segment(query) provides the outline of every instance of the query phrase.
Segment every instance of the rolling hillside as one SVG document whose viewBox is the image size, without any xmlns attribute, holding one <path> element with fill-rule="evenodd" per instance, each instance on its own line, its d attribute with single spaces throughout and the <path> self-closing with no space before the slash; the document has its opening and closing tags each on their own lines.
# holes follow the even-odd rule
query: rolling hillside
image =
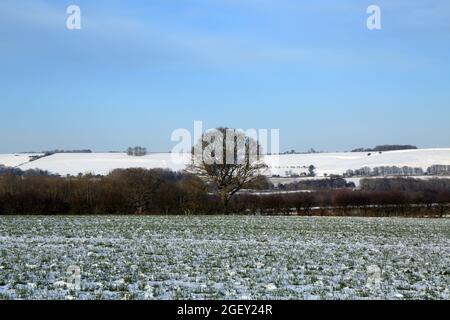
<svg viewBox="0 0 450 320">
<path fill-rule="evenodd" d="M 281 155 L 277 164 L 277 156 L 265 156 L 265 162 L 270 166 L 266 174 L 285 176 L 289 173 L 298 173 L 307 172 L 307 167 L 312 164 L 316 167 L 316 173 L 320 176 L 335 174 L 342 174 L 349 169 L 358 169 L 362 167 L 399 166 L 421 167 L 425 170 L 430 166 L 436 164 L 450 165 L 450 148 L 444 149 L 423 149 L 385 152 L 380 154 L 375 152 L 370 156 L 366 153 L 329 153 L 307 154 Z M 174 163 L 170 153 L 151 154 L 143 157 L 134 157 L 121 153 L 65 153 L 48 156 L 31 162 L 29 162 L 29 154 L 15 154 L 0 155 L 0 165 L 17 167 L 23 170 L 38 168 L 62 175 L 76 175 L 80 173 L 91 173 L 104 175 L 117 168 L 141 167 L 146 168 L 169 168 L 173 170 L 182 170 L 188 161 L 186 158 L 184 163 Z"/>
</svg>

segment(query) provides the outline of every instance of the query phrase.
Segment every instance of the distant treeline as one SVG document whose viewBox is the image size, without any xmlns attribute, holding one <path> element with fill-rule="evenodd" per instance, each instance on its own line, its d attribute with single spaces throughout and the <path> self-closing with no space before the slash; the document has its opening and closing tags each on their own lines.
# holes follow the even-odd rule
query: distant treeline
<svg viewBox="0 0 450 320">
<path fill-rule="evenodd" d="M 92 153 L 92 150 L 88 149 L 81 149 L 65 150 L 55 149 L 53 150 L 46 150 L 38 152 L 35 151 L 23 152 L 25 154 L 39 154 L 37 153 L 43 154 L 47 154 L 49 155 L 59 153 Z"/>
<path fill-rule="evenodd" d="M 379 145 L 381 146 L 377 146 L 374 148 L 358 148 L 351 151 L 352 152 L 380 152 L 391 151 L 404 150 L 419 149 L 415 146 L 411 145 Z"/>
<path fill-rule="evenodd" d="M 0 214 L 87 214 L 220 214 L 220 200 L 211 188 L 196 176 L 188 174 L 159 169 L 119 169 L 106 176 L 96 176 L 86 175 L 78 177 L 66 178 L 44 175 L 17 175 L 10 173 L 0 174 Z M 362 180 L 362 190 L 356 191 L 349 189 L 327 190 L 281 194 L 239 194 L 232 198 L 228 212 L 239 214 L 295 214 L 308 215 L 312 214 L 341 215 L 373 215 L 377 216 L 394 215 L 416 216 L 420 215 L 441 216 L 448 214 L 450 199 L 450 180 L 439 179 L 431 180 L 399 179 Z M 260 186 L 265 184 L 262 178 Z"/>
<path fill-rule="evenodd" d="M 408 178 L 401 178 L 389 179 L 362 179 L 361 184 L 361 190 L 348 189 L 322 190 L 314 192 L 304 192 L 283 194 L 255 195 L 241 194 L 233 200 L 234 211 L 243 213 L 288 214 L 296 213 L 306 215 L 310 214 L 319 215 L 346 215 L 369 216 L 442 216 L 450 214 L 450 179 L 438 179 L 424 180 Z"/>
<path fill-rule="evenodd" d="M 48 150 L 40 152 L 26 152 L 29 153 L 36 153 L 39 155 L 33 155 L 29 157 L 30 159 L 30 161 L 35 161 L 42 158 L 53 155 L 53 154 L 64 153 L 91 153 L 93 152 L 89 149 L 71 150 L 62 150 L 56 149 L 54 150 Z"/>
<path fill-rule="evenodd" d="M 382 176 L 394 175 L 397 176 L 424 176 L 424 169 L 417 167 L 411 167 L 405 166 L 401 167 L 393 166 L 381 166 L 376 168 L 364 167 L 359 169 L 353 170 L 347 170 L 344 174 L 345 177 L 352 177 L 356 176 L 356 177 Z"/>
<path fill-rule="evenodd" d="M 368 167 L 363 167 L 359 169 L 352 170 L 348 170 L 342 175 L 345 177 L 369 177 L 392 176 L 422 176 L 426 175 L 431 176 L 439 176 L 450 175 L 450 165 L 437 165 L 437 164 L 429 167 L 425 170 L 419 167 L 413 167 L 405 166 L 401 167 L 395 166 L 381 166 L 372 168 Z"/>
<path fill-rule="evenodd" d="M 339 177 L 334 178 L 320 179 L 302 180 L 296 181 L 289 183 L 281 184 L 281 183 L 277 185 L 276 189 L 281 190 L 287 191 L 300 190 L 316 190 L 333 189 L 350 188 L 354 188 L 357 186 L 352 182 L 348 182 L 344 179 Z"/>
<path fill-rule="evenodd" d="M 409 192 L 427 192 L 436 194 L 442 191 L 450 191 L 450 179 L 440 179 L 436 178 L 430 179 L 397 178 L 389 178 L 380 179 L 376 179 L 362 179 L 360 183 L 360 189 L 364 191 L 373 191 L 380 192 L 378 191 L 388 192 L 392 191 Z"/>
<path fill-rule="evenodd" d="M 4 175 L 27 176 L 57 176 L 45 170 L 36 169 L 22 170 L 20 168 L 8 167 L 1 165 L 0 166 L 0 176 Z"/>
</svg>

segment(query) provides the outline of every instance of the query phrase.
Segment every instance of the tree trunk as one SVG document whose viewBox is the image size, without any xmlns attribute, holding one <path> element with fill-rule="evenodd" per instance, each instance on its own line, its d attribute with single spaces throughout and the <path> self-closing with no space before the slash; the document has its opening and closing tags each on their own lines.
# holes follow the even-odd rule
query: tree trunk
<svg viewBox="0 0 450 320">
<path fill-rule="evenodd" d="M 228 212 L 229 207 L 229 203 L 230 197 L 228 193 L 224 191 L 223 190 L 220 194 L 221 199 L 221 203 L 223 211 L 224 214 L 227 215 L 229 214 L 229 210 Z"/>
</svg>

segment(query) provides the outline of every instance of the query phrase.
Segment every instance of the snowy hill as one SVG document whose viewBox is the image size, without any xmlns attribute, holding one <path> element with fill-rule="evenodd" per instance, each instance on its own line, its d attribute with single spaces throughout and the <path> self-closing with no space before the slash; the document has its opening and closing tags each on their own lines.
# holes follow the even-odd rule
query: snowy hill
<svg viewBox="0 0 450 320">
<path fill-rule="evenodd" d="M 76 175 L 80 173 L 89 173 L 105 175 L 115 169 L 128 168 L 145 168 L 149 169 L 156 168 L 169 168 L 173 170 L 182 170 L 186 166 L 182 164 L 174 164 L 169 153 L 155 154 L 140 157 L 130 156 L 124 153 L 57 153 L 20 166 L 22 170 L 32 169 L 36 168 L 63 175 Z"/>
<path fill-rule="evenodd" d="M 16 167 L 29 162 L 30 161 L 30 157 L 37 155 L 38 154 L 0 154 L 0 165 L 2 165 L 8 167 Z"/>
<path fill-rule="evenodd" d="M 276 163 L 277 157 L 269 155 L 265 157 L 265 162 L 270 166 L 267 175 L 275 175 L 285 176 L 289 173 L 300 174 L 308 171 L 307 167 L 312 164 L 316 167 L 316 171 L 319 176 L 334 174 L 343 174 L 349 169 L 355 170 L 366 166 L 372 168 L 382 166 L 401 166 L 419 167 L 425 170 L 430 166 L 436 164 L 443 164 L 450 165 L 450 148 L 445 149 L 428 149 L 408 150 L 374 153 L 370 156 L 366 153 L 328 153 L 306 154 L 280 155 L 278 164 Z M 104 175 L 117 168 L 141 167 L 146 168 L 169 168 L 173 170 L 182 170 L 186 165 L 182 163 L 174 163 L 170 153 L 151 154 L 143 157 L 137 157 L 129 156 L 124 153 L 62 153 L 49 156 L 30 162 L 28 154 L 11 155 L 0 155 L 0 164 L 8 166 L 16 166 L 23 170 L 38 168 L 62 175 L 76 175 L 80 173 L 91 173 Z"/>
<path fill-rule="evenodd" d="M 270 157 L 266 158 L 266 162 L 271 168 L 272 174 L 279 174 L 282 176 L 288 171 L 292 170 L 293 173 L 307 172 L 307 168 L 298 168 L 298 166 L 303 166 L 314 165 L 317 169 L 316 171 L 319 176 L 334 174 L 343 174 L 349 169 L 355 170 L 364 167 L 368 167 L 373 168 L 383 166 L 396 166 L 401 167 L 405 166 L 421 168 L 425 170 L 430 166 L 437 164 L 450 165 L 450 148 L 444 149 L 422 149 L 394 151 L 380 153 L 376 152 L 368 156 L 368 152 L 358 153 L 328 153 L 306 154 L 280 155 L 280 169 L 275 169 Z"/>
</svg>

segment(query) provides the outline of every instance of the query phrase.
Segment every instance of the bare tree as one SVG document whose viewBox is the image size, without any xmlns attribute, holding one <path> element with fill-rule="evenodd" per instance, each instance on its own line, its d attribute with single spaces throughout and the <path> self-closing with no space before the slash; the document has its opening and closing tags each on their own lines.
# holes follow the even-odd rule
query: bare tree
<svg viewBox="0 0 450 320">
<path fill-rule="evenodd" d="M 191 163 L 188 167 L 188 171 L 197 175 L 205 180 L 209 183 L 214 186 L 220 198 L 225 213 L 228 213 L 228 205 L 231 197 L 240 190 L 250 183 L 261 174 L 263 170 L 267 167 L 262 160 L 262 149 L 257 141 L 256 132 L 252 134 L 246 134 L 239 130 L 224 128 L 219 128 L 207 132 L 203 135 L 201 140 L 197 142 L 192 151 L 192 159 Z"/>
</svg>

